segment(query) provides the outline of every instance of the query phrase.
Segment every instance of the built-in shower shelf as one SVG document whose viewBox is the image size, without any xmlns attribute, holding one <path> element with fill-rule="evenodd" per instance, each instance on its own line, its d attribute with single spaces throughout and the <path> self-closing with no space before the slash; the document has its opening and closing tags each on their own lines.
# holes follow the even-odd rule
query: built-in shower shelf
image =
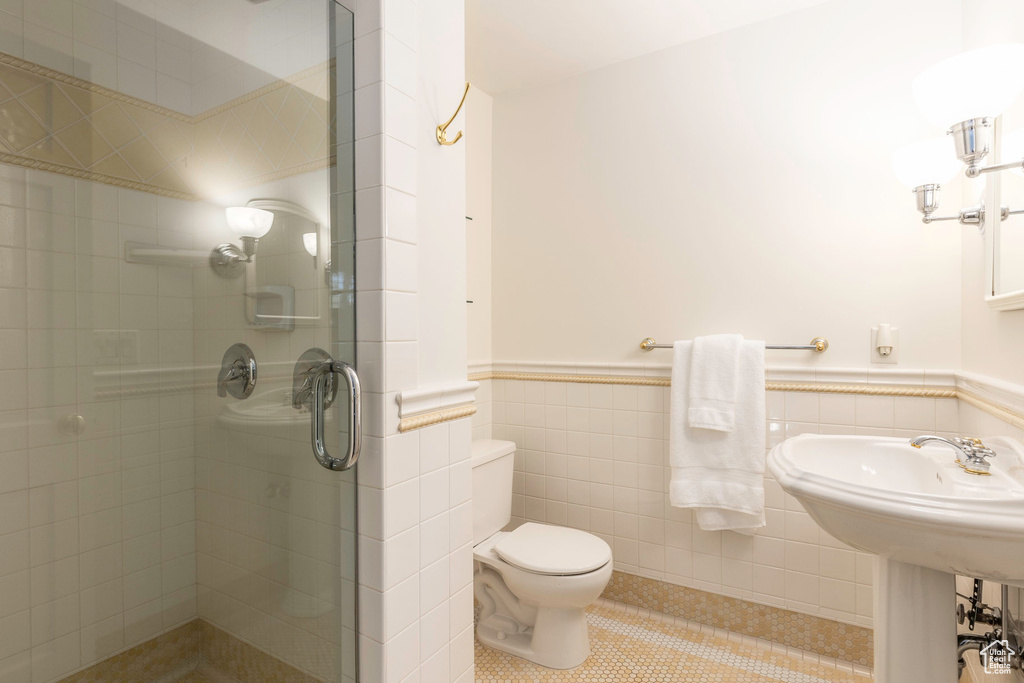
<svg viewBox="0 0 1024 683">
<path fill-rule="evenodd" d="M 125 262 L 132 263 L 177 266 L 197 266 L 210 263 L 210 253 L 207 251 L 173 248 L 134 242 L 125 242 Z"/>
</svg>

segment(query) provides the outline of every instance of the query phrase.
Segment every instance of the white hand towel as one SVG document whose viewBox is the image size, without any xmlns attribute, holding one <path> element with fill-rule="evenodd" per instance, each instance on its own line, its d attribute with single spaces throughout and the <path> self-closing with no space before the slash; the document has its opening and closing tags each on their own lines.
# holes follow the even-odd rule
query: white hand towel
<svg viewBox="0 0 1024 683">
<path fill-rule="evenodd" d="M 743 339 L 738 333 L 698 337 L 692 343 L 692 361 L 688 387 L 689 401 L 688 418 L 690 427 L 724 431 L 734 430 L 736 405 L 739 353 Z"/>
<path fill-rule="evenodd" d="M 670 435 L 670 463 L 672 470 L 670 501 L 673 506 L 694 508 L 698 525 L 705 530 L 733 530 L 748 534 L 765 525 L 763 475 L 765 463 L 765 408 L 764 341 L 743 341 L 739 346 L 735 403 L 735 421 L 733 430 L 728 432 L 691 427 L 689 423 L 689 387 L 693 342 L 677 341 L 674 346 L 671 392 Z"/>
</svg>

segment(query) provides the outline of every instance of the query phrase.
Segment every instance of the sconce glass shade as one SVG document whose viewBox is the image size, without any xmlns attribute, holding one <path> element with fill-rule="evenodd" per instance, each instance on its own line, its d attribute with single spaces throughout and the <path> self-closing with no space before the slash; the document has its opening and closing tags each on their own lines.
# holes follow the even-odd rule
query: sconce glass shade
<svg viewBox="0 0 1024 683">
<path fill-rule="evenodd" d="M 238 237 L 250 237 L 258 239 L 266 235 L 271 229 L 274 219 L 274 212 L 248 207 L 229 207 L 225 209 L 228 226 Z"/>
<path fill-rule="evenodd" d="M 1009 43 L 995 45 L 965 52 L 942 61 L 923 71 L 913 82 L 913 93 L 919 109 L 932 123 L 947 128 L 962 121 L 998 116 L 1018 98 L 1024 88 L 1024 44 Z"/>
<path fill-rule="evenodd" d="M 309 255 L 316 258 L 318 251 L 318 236 L 316 232 L 309 232 L 302 235 L 302 239 L 304 248 Z"/>
<path fill-rule="evenodd" d="M 924 185 L 939 184 L 947 182 L 953 178 L 961 168 L 961 164 L 950 151 L 948 140 L 941 138 L 933 138 L 908 145 L 895 151 L 892 156 L 892 167 L 899 181 L 911 189 Z"/>
</svg>

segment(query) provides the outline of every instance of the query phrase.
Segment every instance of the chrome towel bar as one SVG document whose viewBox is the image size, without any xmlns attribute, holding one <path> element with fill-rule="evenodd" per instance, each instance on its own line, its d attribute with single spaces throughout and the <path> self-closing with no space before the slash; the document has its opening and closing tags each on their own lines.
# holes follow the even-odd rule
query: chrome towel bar
<svg viewBox="0 0 1024 683">
<path fill-rule="evenodd" d="M 765 348 L 771 350 L 808 350 L 822 353 L 829 348 L 829 344 L 828 340 L 822 337 L 816 337 L 807 345 L 766 345 Z M 653 338 L 647 337 L 640 344 L 640 348 L 645 351 L 649 351 L 653 349 L 668 349 L 673 348 L 673 344 L 658 344 Z"/>
</svg>

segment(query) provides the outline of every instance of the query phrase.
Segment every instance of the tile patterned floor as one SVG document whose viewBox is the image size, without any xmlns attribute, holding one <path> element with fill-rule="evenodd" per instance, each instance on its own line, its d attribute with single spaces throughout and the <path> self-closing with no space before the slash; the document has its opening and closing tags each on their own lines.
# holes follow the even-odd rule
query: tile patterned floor
<svg viewBox="0 0 1024 683">
<path fill-rule="evenodd" d="M 582 667 L 566 671 L 556 671 L 544 668 L 476 643 L 475 655 L 476 681 L 482 683 L 561 682 L 616 683 L 621 681 L 691 683 L 869 683 L 870 678 L 855 673 L 852 666 L 812 655 L 805 658 L 778 646 L 773 650 L 738 636 L 723 637 L 723 632 L 703 632 L 694 623 L 647 613 L 638 613 L 637 609 L 602 600 L 588 609 L 592 654 Z"/>
<path fill-rule="evenodd" d="M 176 679 L 174 683 L 236 683 L 236 679 L 230 677 L 202 662 L 197 669 L 180 678 Z"/>
</svg>

